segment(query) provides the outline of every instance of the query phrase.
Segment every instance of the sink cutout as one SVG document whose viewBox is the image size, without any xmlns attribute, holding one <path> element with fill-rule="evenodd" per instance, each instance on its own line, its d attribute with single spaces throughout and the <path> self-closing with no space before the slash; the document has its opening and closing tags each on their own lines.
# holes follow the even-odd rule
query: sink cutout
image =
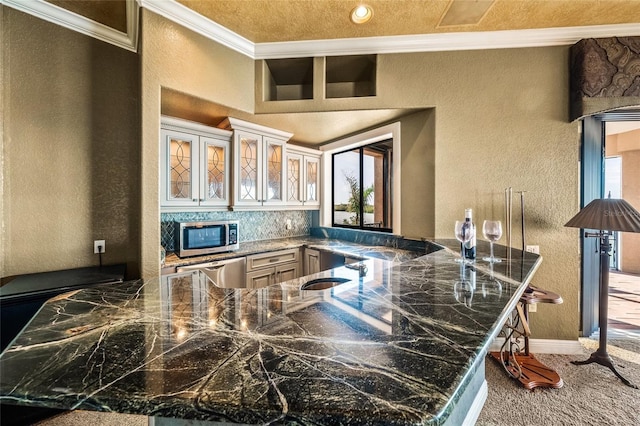
<svg viewBox="0 0 640 426">
<path fill-rule="evenodd" d="M 328 277 L 326 278 L 320 278 L 311 280 L 307 282 L 300 287 L 301 290 L 323 290 L 331 288 L 347 282 L 351 280 L 346 278 L 332 277 Z"/>
</svg>

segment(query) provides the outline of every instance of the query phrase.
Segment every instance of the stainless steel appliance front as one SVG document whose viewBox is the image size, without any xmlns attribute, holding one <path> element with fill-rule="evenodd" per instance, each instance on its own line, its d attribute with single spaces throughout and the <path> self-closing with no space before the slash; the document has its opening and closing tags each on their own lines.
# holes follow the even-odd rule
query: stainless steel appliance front
<svg viewBox="0 0 640 426">
<path fill-rule="evenodd" d="M 202 221 L 200 222 L 175 222 L 176 254 L 180 257 L 184 257 L 209 254 L 237 250 L 239 247 L 239 241 L 238 237 L 239 221 Z"/>
</svg>

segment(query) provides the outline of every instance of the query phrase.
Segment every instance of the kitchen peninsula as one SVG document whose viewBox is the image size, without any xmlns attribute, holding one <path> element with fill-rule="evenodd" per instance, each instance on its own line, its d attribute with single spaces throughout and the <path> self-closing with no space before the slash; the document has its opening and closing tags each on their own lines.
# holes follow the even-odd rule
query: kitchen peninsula
<svg viewBox="0 0 640 426">
<path fill-rule="evenodd" d="M 195 285 L 162 289 L 161 280 L 132 281 L 106 287 L 96 287 L 62 295 L 48 302 L 25 330 L 0 357 L 0 402 L 13 404 L 142 414 L 153 417 L 156 425 L 183 424 L 180 418 L 246 424 L 413 424 L 461 425 L 470 410 L 480 412 L 486 393 L 484 362 L 487 348 L 514 307 L 542 260 L 539 256 L 511 249 L 511 257 L 491 269 L 481 259 L 461 270 L 456 240 L 435 241 L 436 251 L 416 254 L 413 259 L 392 259 L 394 248 L 366 246 L 358 253 L 365 271 L 345 266 L 259 289 L 223 289 L 208 281 Z M 313 279 L 342 278 L 343 283 L 323 290 L 301 290 L 301 286 Z M 312 238 L 306 242 L 329 250 L 340 243 Z M 478 259 L 489 247 L 479 242 Z M 358 244 L 348 244 L 355 252 Z"/>
</svg>

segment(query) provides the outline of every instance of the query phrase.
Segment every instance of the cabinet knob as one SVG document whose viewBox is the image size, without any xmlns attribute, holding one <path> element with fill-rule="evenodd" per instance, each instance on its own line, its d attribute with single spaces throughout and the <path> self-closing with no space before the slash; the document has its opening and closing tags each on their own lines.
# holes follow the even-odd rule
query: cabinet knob
<svg viewBox="0 0 640 426">
<path fill-rule="evenodd" d="M 194 202 L 197 202 L 199 200 L 195 198 L 191 200 Z"/>
</svg>

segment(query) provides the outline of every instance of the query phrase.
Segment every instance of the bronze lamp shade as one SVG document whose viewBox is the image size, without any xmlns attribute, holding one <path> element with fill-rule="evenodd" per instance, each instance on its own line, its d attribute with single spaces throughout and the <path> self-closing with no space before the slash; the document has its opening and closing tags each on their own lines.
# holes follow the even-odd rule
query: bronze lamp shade
<svg viewBox="0 0 640 426">
<path fill-rule="evenodd" d="M 598 230 L 616 231 L 640 233 L 640 213 L 632 207 L 629 203 L 622 199 L 617 199 L 606 198 L 602 199 L 596 199 L 592 201 L 564 225 L 568 227 L 583 228 Z"/>
</svg>

